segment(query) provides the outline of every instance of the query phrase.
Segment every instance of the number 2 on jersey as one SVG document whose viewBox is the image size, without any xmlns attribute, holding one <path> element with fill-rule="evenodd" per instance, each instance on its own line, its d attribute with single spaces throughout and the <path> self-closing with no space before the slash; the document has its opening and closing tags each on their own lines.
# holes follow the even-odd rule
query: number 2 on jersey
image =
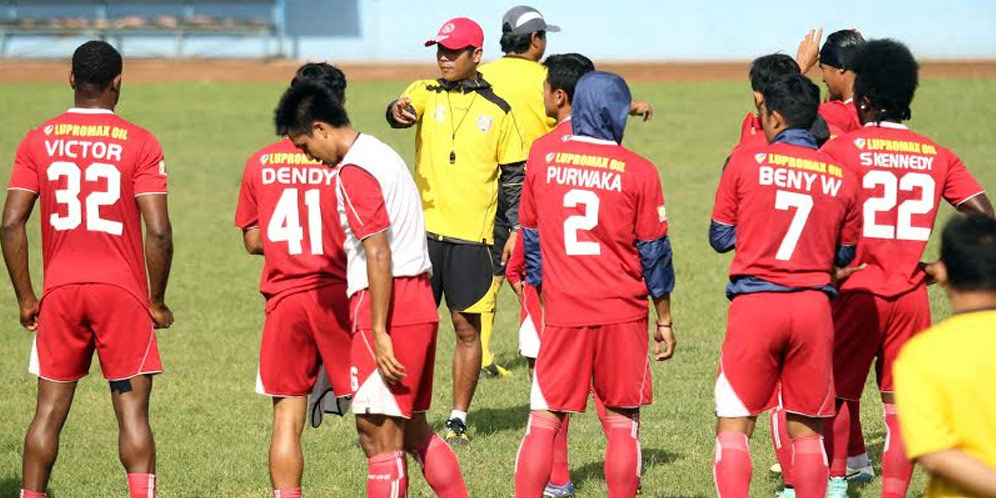
<svg viewBox="0 0 996 498">
<path fill-rule="evenodd" d="M 600 243 L 593 241 L 578 241 L 578 230 L 588 231 L 596 227 L 598 223 L 598 213 L 600 205 L 600 200 L 594 192 L 586 190 L 574 189 L 566 193 L 562 202 L 565 208 L 583 207 L 585 213 L 568 217 L 564 222 L 564 238 L 566 255 L 573 256 L 600 255 Z"/>
<path fill-rule="evenodd" d="M 780 190 L 776 191 L 775 208 L 779 210 L 787 210 L 792 207 L 796 208 L 793 218 L 776 254 L 775 258 L 782 261 L 786 261 L 790 260 L 798 243 L 813 206 L 813 201 L 810 195 Z"/>
<path fill-rule="evenodd" d="M 298 255 L 303 253 L 302 243 L 304 236 L 304 231 L 300 221 L 298 198 L 298 188 L 288 188 L 283 191 L 267 227 L 267 237 L 274 242 L 287 242 L 289 255 Z M 304 201 L 307 208 L 308 230 L 310 254 L 315 255 L 323 255 L 323 245 L 321 219 L 320 192 L 318 189 L 311 189 L 304 192 Z"/>
</svg>

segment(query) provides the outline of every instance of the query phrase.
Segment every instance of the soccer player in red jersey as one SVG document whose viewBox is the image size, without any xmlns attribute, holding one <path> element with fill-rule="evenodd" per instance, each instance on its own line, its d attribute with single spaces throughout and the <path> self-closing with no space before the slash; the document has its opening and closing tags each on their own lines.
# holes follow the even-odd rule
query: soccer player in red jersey
<svg viewBox="0 0 996 498">
<path fill-rule="evenodd" d="M 798 63 L 788 55 L 776 53 L 759 57 L 751 63 L 749 73 L 750 82 L 757 113 L 748 113 L 742 122 L 740 140 L 732 151 L 765 147 L 768 143 L 765 137 L 759 116 L 763 102 L 763 95 L 767 86 L 777 79 L 785 75 L 800 74 L 800 69 Z M 838 129 L 828 127 L 827 122 L 822 116 L 818 116 L 810 131 L 820 145 L 829 139 L 831 135 L 839 133 Z"/>
<path fill-rule="evenodd" d="M 854 55 L 864 40 L 863 36 L 855 29 L 840 30 L 830 34 L 820 49 L 819 43 L 823 32 L 822 28 L 809 32 L 800 44 L 796 59 L 800 66 L 802 74 L 806 74 L 818 63 L 822 79 L 827 89 L 827 101 L 820 104 L 819 112 L 831 127 L 839 130 L 840 134 L 849 133 L 861 127 L 853 97 L 854 72 L 851 65 Z"/>
<path fill-rule="evenodd" d="M 399 497 L 407 495 L 407 474 L 403 450 L 411 453 L 422 467 L 424 476 L 437 497 L 467 497 L 467 491 L 453 450 L 428 426 L 425 416 L 431 401 L 438 315 L 429 279 L 432 272 L 419 194 L 409 169 L 395 151 L 372 136 L 359 133 L 351 127 L 344 107 L 322 86 L 303 83 L 291 87 L 282 98 L 274 117 L 278 133 L 285 135 L 308 156 L 335 166 L 338 221 L 346 235 L 347 273 L 350 321 L 352 325 L 351 368 L 354 412 L 361 443 L 368 457 L 367 495 L 371 497 Z"/>
<path fill-rule="evenodd" d="M 540 289 L 544 304 L 545 328 L 533 378 L 530 420 L 517 457 L 515 487 L 517 497 L 540 497 L 550 479 L 554 440 L 567 412 L 583 412 L 592 387 L 607 406 L 605 474 L 610 497 L 634 496 L 638 488 L 640 462 L 638 432 L 640 407 L 653 402 L 647 338 L 647 295 L 652 296 L 659 319 L 654 335 L 656 360 L 670 359 L 674 349 L 669 297 L 675 283 L 664 201 L 656 166 L 620 145 L 631 98 L 627 84 L 616 74 L 589 71 L 577 82 L 571 112 L 573 133 L 567 140 L 536 144 L 530 152 L 521 210 L 528 283 Z"/>
<path fill-rule="evenodd" d="M 863 211 L 863 230 L 854 263 L 868 266 L 845 281 L 833 307 L 835 331 L 834 371 L 839 410 L 826 441 L 832 454 L 831 491 L 840 498 L 846 493 L 845 458 L 851 415 L 841 402 L 859 399 L 872 362 L 876 361 L 876 372 L 889 432 L 882 459 L 883 497 L 897 497 L 906 495 L 913 467 L 904 453 L 893 395 L 892 364 L 901 348 L 912 336 L 930 326 L 931 318 L 926 286 L 931 277 L 920 261 L 935 222 L 941 198 L 962 211 L 972 211 L 992 216 L 992 206 L 981 187 L 954 153 L 900 124 L 911 117 L 910 108 L 918 82 L 918 64 L 903 44 L 889 40 L 866 41 L 851 62 L 855 75 L 854 92 L 862 128 L 828 143 L 823 150 L 861 178 L 860 200 Z"/>
<path fill-rule="evenodd" d="M 324 363 L 333 392 L 342 397 L 350 393 L 349 361 L 350 341 L 346 279 L 345 234 L 337 223 L 323 223 L 323 217 L 336 216 L 335 173 L 330 167 L 310 159 L 288 139 L 284 138 L 257 151 L 245 164 L 235 223 L 242 230 L 246 251 L 265 257 L 259 290 L 266 299 L 265 318 L 256 388 L 257 392 L 273 398 L 273 427 L 269 452 L 269 473 L 276 498 L 295 498 L 300 496 L 304 459 L 300 443 L 307 409 L 307 398 L 320 374 L 320 366 Z M 343 98 L 347 80 L 339 69 L 324 63 L 308 63 L 299 68 L 291 85 L 305 81 L 325 86 L 340 102 Z"/>
<path fill-rule="evenodd" d="M 166 194 L 167 186 L 163 152 L 156 138 L 149 132 L 113 114 L 121 92 L 122 57 L 113 47 L 103 41 L 89 41 L 78 47 L 73 56 L 70 83 L 75 93 L 75 107 L 29 132 L 17 149 L 2 221 L 3 254 L 19 304 L 21 324 L 35 333 L 29 370 L 39 378 L 36 412 L 25 439 L 21 497 L 43 498 L 58 451 L 59 436 L 71 406 L 78 380 L 87 375 L 95 349 L 105 378 L 109 380 L 113 406 L 119 426 L 119 457 L 126 470 L 130 497 L 155 496 L 155 449 L 148 411 L 153 375 L 162 371 L 154 328 L 168 328 L 174 317 L 164 301 L 173 248 Z M 40 199 L 44 281 L 42 300 L 37 300 L 30 277 L 25 225 L 36 203 Z M 143 245 L 142 220 L 146 231 Z"/>
<path fill-rule="evenodd" d="M 817 150 L 816 140 L 808 131 L 817 115 L 819 89 L 805 77 L 797 74 L 784 76 L 765 87 L 761 118 L 769 147 L 734 153 L 724 171 L 717 191 L 710 232 L 710 243 L 719 253 L 735 249 L 727 292 L 731 302 L 715 393 L 718 420 L 714 477 L 720 498 L 748 497 L 752 463 L 747 443 L 759 414 L 773 407 L 780 397 L 788 418 L 788 433 L 792 439 L 794 491 L 802 498 L 822 498 L 826 489 L 828 472 L 821 436 L 821 419 L 833 415 L 832 349 L 833 333 L 829 298 L 836 292 L 830 284 L 833 265 L 845 266 L 853 256 L 861 225 L 856 203 L 856 176 L 835 165 Z"/>
</svg>

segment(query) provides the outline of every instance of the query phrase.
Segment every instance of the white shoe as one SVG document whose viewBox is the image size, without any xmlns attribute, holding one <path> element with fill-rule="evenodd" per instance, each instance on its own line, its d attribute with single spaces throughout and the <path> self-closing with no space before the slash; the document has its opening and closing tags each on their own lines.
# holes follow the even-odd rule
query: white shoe
<svg viewBox="0 0 996 498">
<path fill-rule="evenodd" d="M 848 483 L 846 479 L 842 477 L 831 477 L 829 480 L 825 496 L 827 498 L 848 498 L 847 491 L 848 487 Z"/>
<path fill-rule="evenodd" d="M 780 463 L 775 462 L 770 468 L 770 472 L 776 474 L 780 474 L 782 473 L 782 469 Z"/>
</svg>

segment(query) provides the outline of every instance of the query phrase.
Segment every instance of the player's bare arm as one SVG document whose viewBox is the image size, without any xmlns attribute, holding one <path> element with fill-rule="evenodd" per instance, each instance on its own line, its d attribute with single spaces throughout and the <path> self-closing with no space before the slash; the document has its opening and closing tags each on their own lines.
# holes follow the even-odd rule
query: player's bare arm
<svg viewBox="0 0 996 498">
<path fill-rule="evenodd" d="M 974 212 L 993 218 L 994 216 L 994 210 L 991 201 L 985 193 L 981 193 L 962 202 L 957 208 L 961 213 L 969 213 Z"/>
<path fill-rule="evenodd" d="M 819 56 L 820 44 L 823 33 L 823 27 L 816 29 L 810 30 L 801 42 L 797 51 L 796 60 L 801 69 L 801 73 L 805 74 L 815 66 L 819 61 Z"/>
<path fill-rule="evenodd" d="M 402 97 L 389 104 L 387 112 L 387 119 L 389 124 L 394 128 L 404 128 L 412 126 L 417 120 L 417 116 L 414 108 L 411 104 L 411 100 L 407 97 Z"/>
<path fill-rule="evenodd" d="M 391 297 L 393 276 L 392 274 L 391 251 L 386 231 L 382 231 L 363 239 L 363 247 L 366 255 L 371 315 L 371 326 L 373 334 L 376 360 L 381 374 L 388 383 L 394 383 L 405 377 L 405 367 L 395 358 L 391 338 L 387 331 L 387 323 Z"/>
<path fill-rule="evenodd" d="M 37 327 L 37 320 L 39 309 L 38 300 L 33 289 L 30 274 L 28 260 L 28 245 L 25 225 L 32 211 L 38 194 L 24 190 L 10 190 L 5 203 L 0 230 L 0 243 L 2 243 L 3 255 L 20 308 L 20 323 L 29 330 L 34 331 Z"/>
<path fill-rule="evenodd" d="M 150 309 L 156 328 L 167 328 L 171 326 L 174 320 L 172 312 L 165 302 L 165 296 L 173 255 L 172 230 L 168 212 L 167 195 L 144 195 L 137 197 L 137 202 L 146 227 L 145 250 L 149 277 L 150 291 Z"/>
<path fill-rule="evenodd" d="M 923 455 L 915 460 L 930 474 L 943 477 L 953 482 L 973 496 L 996 496 L 996 469 L 963 451 L 956 449 L 947 449 Z"/>
<path fill-rule="evenodd" d="M 676 346 L 676 341 L 673 328 L 673 321 L 671 313 L 670 300 L 670 294 L 666 294 L 660 297 L 653 298 L 654 306 L 657 313 L 657 321 L 655 327 L 654 337 L 655 345 L 655 357 L 657 361 L 664 361 L 670 359 L 674 354 Z"/>
<path fill-rule="evenodd" d="M 258 227 L 251 227 L 243 231 L 243 239 L 245 248 L 248 253 L 254 255 L 263 255 L 263 244 L 261 232 Z"/>
</svg>

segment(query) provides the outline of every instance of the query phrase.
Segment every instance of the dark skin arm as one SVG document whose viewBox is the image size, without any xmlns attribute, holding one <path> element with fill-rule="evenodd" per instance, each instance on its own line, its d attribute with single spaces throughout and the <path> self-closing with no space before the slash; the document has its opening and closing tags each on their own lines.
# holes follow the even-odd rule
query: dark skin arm
<svg viewBox="0 0 996 498">
<path fill-rule="evenodd" d="M 670 294 L 666 294 L 653 300 L 654 306 L 658 316 L 654 334 L 655 349 L 654 354 L 657 361 L 664 361 L 670 359 L 675 352 L 676 342 L 673 330 L 673 326 L 670 302 Z"/>
<path fill-rule="evenodd" d="M 262 236 L 258 227 L 255 227 L 244 230 L 243 235 L 245 248 L 248 253 L 254 255 L 264 255 L 263 248 Z"/>
<path fill-rule="evenodd" d="M 962 213 L 977 213 L 992 218 L 994 217 L 994 209 L 987 195 L 983 193 L 975 196 L 969 199 L 957 206 L 957 210 Z M 938 281 L 942 271 L 940 263 L 936 261 L 931 263 L 921 263 L 920 265 L 927 275 L 927 283 L 932 284 Z"/>
<path fill-rule="evenodd" d="M 165 294 L 171 266 L 173 253 L 172 230 L 168 212 L 167 195 L 143 195 L 136 198 L 141 213 L 146 227 L 145 250 L 150 289 L 150 311 L 156 328 L 167 328 L 173 324 L 173 313 L 165 303 Z"/>
<path fill-rule="evenodd" d="M 39 303 L 33 289 L 28 262 L 28 246 L 26 225 L 38 196 L 33 192 L 18 190 L 9 190 L 0 225 L 0 243 L 2 247 L 3 255 L 19 306 L 21 325 L 31 331 L 36 331 L 39 309 Z"/>
<path fill-rule="evenodd" d="M 391 338 L 387 331 L 387 324 L 391 298 L 393 277 L 391 261 L 391 250 L 388 242 L 387 231 L 382 231 L 365 238 L 362 242 L 366 255 L 371 315 L 371 325 L 375 348 L 375 358 L 382 377 L 389 383 L 394 383 L 405 377 L 405 367 L 395 358 Z"/>
</svg>

